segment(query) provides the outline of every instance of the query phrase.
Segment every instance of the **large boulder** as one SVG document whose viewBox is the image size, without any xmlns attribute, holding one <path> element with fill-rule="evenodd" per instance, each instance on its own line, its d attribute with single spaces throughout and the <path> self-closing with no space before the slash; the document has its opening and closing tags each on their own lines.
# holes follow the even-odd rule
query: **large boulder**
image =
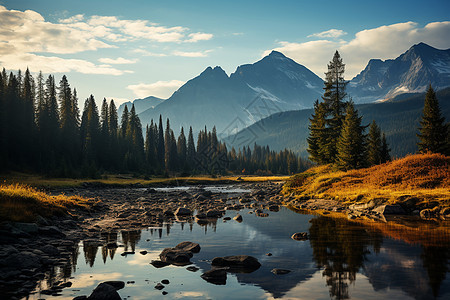
<svg viewBox="0 0 450 300">
<path fill-rule="evenodd" d="M 192 253 L 196 253 L 200 252 L 201 246 L 197 243 L 186 241 L 184 241 L 175 246 L 175 249 L 179 249 L 192 252 Z"/>
<path fill-rule="evenodd" d="M 190 209 L 182 207 L 179 207 L 175 212 L 174 214 L 177 216 L 187 216 L 192 215 L 192 211 Z"/>
<path fill-rule="evenodd" d="M 382 205 L 373 209 L 374 212 L 384 215 L 401 215 L 406 214 L 405 210 L 399 205 Z"/>
<path fill-rule="evenodd" d="M 225 267 L 235 268 L 254 269 L 254 270 L 258 269 L 261 265 L 257 259 L 251 256 L 245 255 L 238 255 L 234 256 L 216 257 L 212 260 L 212 265 L 214 266 Z"/>
<path fill-rule="evenodd" d="M 241 215 L 239 214 L 237 214 L 233 219 L 240 223 L 241 221 L 242 223 L 243 219 Z"/>
<path fill-rule="evenodd" d="M 90 300 L 121 300 L 121 296 L 117 293 L 117 289 L 113 286 L 104 282 L 105 283 L 100 283 L 93 291 L 91 295 L 86 299 Z"/>
<path fill-rule="evenodd" d="M 186 265 L 191 263 L 189 259 L 193 257 L 193 252 L 181 249 L 171 248 L 165 248 L 159 255 L 162 262 L 164 262 L 176 265 Z"/>
</svg>

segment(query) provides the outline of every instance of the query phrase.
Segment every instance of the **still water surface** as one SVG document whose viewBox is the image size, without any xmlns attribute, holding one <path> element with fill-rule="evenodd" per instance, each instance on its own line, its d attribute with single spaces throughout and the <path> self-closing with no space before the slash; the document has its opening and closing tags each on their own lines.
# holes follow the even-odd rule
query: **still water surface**
<svg viewBox="0 0 450 300">
<path fill-rule="evenodd" d="M 65 277 L 73 283 L 72 287 L 64 289 L 62 295 L 51 299 L 70 299 L 82 295 L 89 295 L 98 284 L 107 280 L 121 280 L 129 283 L 123 289 L 118 291 L 122 298 L 137 299 L 331 299 L 450 299 L 450 276 L 449 272 L 450 244 L 446 240 L 436 243 L 411 243 L 385 236 L 378 230 L 344 220 L 300 214 L 283 207 L 279 212 L 269 212 L 269 217 L 259 217 L 245 209 L 239 212 L 243 217 L 243 222 L 217 220 L 217 222 L 202 226 L 196 223 L 181 223 L 165 224 L 161 227 L 130 231 L 123 230 L 105 237 L 124 246 L 114 250 L 85 241 L 81 241 L 72 266 L 58 271 L 53 277 Z M 257 258 L 263 266 L 251 273 L 229 273 L 225 285 L 215 285 L 203 280 L 200 275 L 211 268 L 210 262 L 215 256 L 240 255 L 251 255 Z M 169 266 L 157 269 L 148 263 L 152 260 L 157 260 L 162 249 L 174 246 L 183 241 L 199 242 L 201 249 L 200 253 L 194 254 L 192 266 L 200 268 L 195 273 L 183 267 Z M 311 239 L 306 241 L 296 241 L 289 238 L 293 233 L 307 231 Z M 161 292 L 153 287 L 164 278 L 170 281 Z M 276 275 L 270 271 L 274 268 L 290 269 L 290 274 Z M 36 299 L 50 297 L 36 293 L 29 298 Z M 121 256 L 123 252 L 134 250 L 136 254 Z M 226 215 L 232 217 L 237 213 L 229 210 Z M 149 252 L 145 255 L 139 254 L 144 250 Z M 162 291 L 166 291 L 168 295 L 162 295 Z M 46 284 L 41 282 L 43 290 Z"/>
</svg>

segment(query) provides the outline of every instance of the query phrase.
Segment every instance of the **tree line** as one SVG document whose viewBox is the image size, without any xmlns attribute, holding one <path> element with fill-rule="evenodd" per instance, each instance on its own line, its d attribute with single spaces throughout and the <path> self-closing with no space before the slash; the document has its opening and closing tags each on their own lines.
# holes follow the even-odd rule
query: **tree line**
<svg viewBox="0 0 450 300">
<path fill-rule="evenodd" d="M 319 164 L 332 164 L 341 170 L 347 170 L 361 168 L 384 163 L 391 160 L 390 151 L 385 135 L 374 120 L 370 125 L 362 125 L 362 117 L 355 108 L 352 101 L 343 101 L 347 97 L 346 88 L 348 82 L 344 80 L 345 65 L 337 50 L 328 66 L 328 70 L 325 74 L 324 91 L 322 101 L 316 100 L 313 113 L 310 119 L 308 143 L 309 160 Z M 421 124 L 418 135 L 419 139 L 418 147 L 420 153 L 432 152 L 450 155 L 450 127 L 441 114 L 436 94 L 430 85 L 427 91 Z M 364 133 L 369 126 L 368 134 Z"/>
<path fill-rule="evenodd" d="M 8 74 L 4 68 L 0 75 L 0 170 L 5 171 L 14 170 L 18 171 L 37 172 L 58 177 L 97 177 L 104 172 L 119 173 L 126 172 L 149 175 L 202 174 L 224 174 L 228 173 L 249 174 L 291 174 L 305 169 L 310 165 L 288 150 L 277 152 L 255 144 L 251 150 L 249 146 L 237 150 L 233 148 L 229 151 L 225 144 L 218 140 L 215 126 L 209 132 L 206 127 L 198 133 L 196 143 L 191 127 L 186 137 L 183 127 L 176 139 L 168 118 L 164 126 L 162 115 L 157 122 L 152 121 L 144 130 L 133 104 L 130 110 L 126 105 L 120 119 L 114 102 L 104 99 L 99 110 L 93 95 L 85 100 L 83 112 L 79 110 L 77 91 L 71 88 L 66 76 L 63 75 L 57 86 L 54 76 L 50 74 L 45 80 L 41 71 L 35 80 L 28 68 L 24 74 L 19 70 L 16 74 Z"/>
</svg>

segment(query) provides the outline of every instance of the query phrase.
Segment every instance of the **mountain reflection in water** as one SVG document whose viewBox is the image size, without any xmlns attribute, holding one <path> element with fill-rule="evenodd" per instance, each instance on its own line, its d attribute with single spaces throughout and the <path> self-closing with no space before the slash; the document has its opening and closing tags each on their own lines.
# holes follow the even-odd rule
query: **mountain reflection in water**
<svg viewBox="0 0 450 300">
<path fill-rule="evenodd" d="M 411 243 L 399 238 L 401 230 L 397 228 L 395 239 L 386 228 L 387 236 L 383 229 L 346 220 L 296 213 L 283 207 L 279 212 L 269 212 L 269 217 L 263 218 L 251 213 L 246 209 L 239 212 L 245 218 L 241 224 L 232 220 L 225 222 L 221 219 L 213 219 L 197 223 L 192 219 L 141 230 L 123 230 L 119 232 L 101 233 L 97 239 L 83 241 L 80 245 L 85 256 L 78 258 L 78 253 L 74 253 L 72 266 L 57 270 L 47 278 L 48 285 L 60 278 L 72 281 L 76 289 L 65 289 L 62 296 L 68 299 L 81 295 L 89 295 L 96 285 L 106 278 L 134 282 L 118 292 L 123 296 L 153 298 L 163 297 L 160 291 L 153 289 L 154 283 L 167 277 L 172 282 L 165 289 L 169 294 L 178 298 L 196 298 L 229 299 L 231 293 L 238 299 L 275 298 L 304 299 L 311 297 L 319 299 L 375 299 L 379 298 L 414 299 L 450 299 L 449 261 L 450 257 L 450 230 L 444 228 L 433 236 L 433 243 Z M 242 254 L 252 255 L 260 261 L 263 266 L 251 273 L 229 273 L 226 286 L 216 286 L 199 278 L 202 273 L 211 269 L 210 262 L 213 257 Z M 168 266 L 158 270 L 148 263 L 152 260 L 159 259 L 158 255 L 165 247 L 172 247 L 183 241 L 198 242 L 202 248 L 191 260 L 200 270 L 196 272 L 188 272 L 185 267 Z M 294 241 L 290 237 L 294 232 L 309 231 L 310 241 Z M 276 275 L 270 271 L 275 268 L 290 269 L 290 274 Z M 30 299 L 39 299 L 38 293 L 30 296 Z M 229 211 L 226 216 L 232 217 L 237 213 Z M 141 255 L 140 251 L 147 251 L 148 255 Z M 404 229 L 406 238 L 409 230 Z M 136 254 L 119 255 L 132 252 Z M 113 247 L 116 242 L 120 247 Z M 84 278 L 91 278 L 84 283 Z"/>
</svg>

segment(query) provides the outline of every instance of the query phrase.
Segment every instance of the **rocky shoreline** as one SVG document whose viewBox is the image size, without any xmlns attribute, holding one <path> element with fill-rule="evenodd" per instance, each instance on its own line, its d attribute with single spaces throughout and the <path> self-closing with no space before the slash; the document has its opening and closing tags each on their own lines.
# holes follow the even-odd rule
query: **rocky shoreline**
<svg viewBox="0 0 450 300">
<path fill-rule="evenodd" d="M 37 283 L 44 279 L 52 283 L 40 293 L 55 296 L 60 295 L 62 290 L 71 286 L 70 281 L 64 282 L 55 278 L 48 278 L 50 273 L 54 273 L 55 268 L 59 268 L 66 272 L 70 272 L 70 268 L 76 258 L 80 241 L 113 247 L 118 245 L 109 245 L 108 236 L 122 230 L 136 230 L 148 227 L 159 227 L 164 224 L 182 221 L 196 222 L 203 225 L 215 221 L 224 214 L 226 210 L 238 210 L 244 208 L 255 208 L 256 214 L 260 208 L 278 209 L 284 200 L 280 194 L 282 183 L 263 182 L 265 183 L 237 183 L 236 188 L 249 190 L 249 192 L 238 194 L 213 192 L 208 190 L 203 186 L 192 186 L 189 191 L 175 190 L 161 191 L 154 187 L 148 188 L 140 186 L 113 188 L 106 186 L 87 185 L 83 187 L 49 191 L 53 194 L 79 195 L 88 198 L 101 200 L 89 209 L 71 208 L 66 215 L 46 219 L 39 216 L 34 223 L 0 222 L 0 294 L 9 299 L 21 299 L 34 291 Z"/>
<path fill-rule="evenodd" d="M 40 293 L 55 296 L 60 295 L 62 290 L 71 286 L 71 282 L 62 280 L 56 276 L 50 279 L 48 274 L 58 268 L 67 273 L 65 278 L 70 278 L 71 267 L 76 259 L 80 241 L 110 248 L 121 247 L 108 238 L 121 230 L 137 230 L 150 227 L 157 227 L 179 221 L 205 225 L 223 216 L 226 210 L 250 209 L 259 216 L 266 217 L 268 211 L 278 211 L 281 205 L 286 205 L 297 210 L 325 215 L 336 213 L 351 219 L 368 219 L 385 222 L 391 217 L 402 214 L 414 214 L 428 217 L 424 212 L 397 205 L 388 205 L 372 202 L 365 204 L 355 204 L 347 207 L 334 200 L 320 200 L 316 199 L 298 200 L 293 195 L 285 196 L 281 195 L 282 182 L 272 182 L 254 183 L 242 182 L 226 186 L 248 191 L 241 193 L 224 193 L 209 190 L 206 186 L 192 186 L 187 190 L 172 188 L 164 190 L 153 187 L 134 186 L 130 187 L 87 186 L 75 189 L 53 190 L 53 194 L 63 193 L 67 195 L 76 195 L 101 200 L 89 209 L 73 208 L 64 216 L 45 219 L 39 216 L 35 223 L 20 223 L 0 222 L 0 293 L 8 299 L 21 299 L 34 291 L 37 283 L 45 278 L 50 284 Z M 216 273 L 223 277 L 223 271 L 218 270 L 204 276 L 210 278 Z M 440 212 L 444 218 L 449 216 L 450 211 Z M 235 220 L 239 222 L 242 218 L 237 211 Z M 299 234 L 300 238 L 308 238 Z M 100 291 L 106 288 L 102 286 Z"/>
</svg>

